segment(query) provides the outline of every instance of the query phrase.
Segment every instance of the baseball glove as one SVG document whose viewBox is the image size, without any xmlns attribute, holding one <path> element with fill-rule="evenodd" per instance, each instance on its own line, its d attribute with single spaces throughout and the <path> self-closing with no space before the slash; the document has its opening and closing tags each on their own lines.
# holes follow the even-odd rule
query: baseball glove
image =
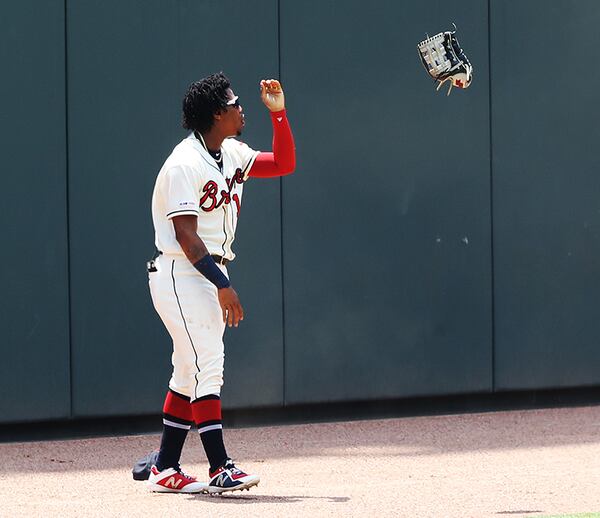
<svg viewBox="0 0 600 518">
<path fill-rule="evenodd" d="M 438 90 L 444 82 L 449 81 L 450 85 L 447 95 L 449 95 L 453 86 L 460 88 L 467 88 L 470 84 L 472 80 L 473 68 L 457 40 L 455 30 L 440 33 L 423 41 L 418 44 L 418 48 L 419 56 L 425 68 L 432 78 L 439 83 L 437 89 Z"/>
</svg>

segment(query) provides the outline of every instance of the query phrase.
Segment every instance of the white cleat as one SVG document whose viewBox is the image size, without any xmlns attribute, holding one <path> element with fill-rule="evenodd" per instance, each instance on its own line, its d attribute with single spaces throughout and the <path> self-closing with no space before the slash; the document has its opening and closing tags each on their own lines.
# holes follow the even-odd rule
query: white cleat
<svg viewBox="0 0 600 518">
<path fill-rule="evenodd" d="M 257 486 L 260 481 L 259 477 L 255 475 L 250 475 L 245 473 L 236 467 L 231 459 L 228 459 L 223 466 L 219 467 L 215 472 L 209 473 L 210 480 L 208 486 L 208 494 L 218 494 L 240 490 L 249 490 L 252 486 Z"/>
<path fill-rule="evenodd" d="M 153 465 L 151 468 L 150 475 L 146 483 L 149 490 L 154 492 L 169 493 L 184 493 L 186 494 L 207 492 L 208 487 L 207 484 L 197 481 L 195 477 L 188 476 L 179 469 L 170 468 L 160 471 Z"/>
</svg>

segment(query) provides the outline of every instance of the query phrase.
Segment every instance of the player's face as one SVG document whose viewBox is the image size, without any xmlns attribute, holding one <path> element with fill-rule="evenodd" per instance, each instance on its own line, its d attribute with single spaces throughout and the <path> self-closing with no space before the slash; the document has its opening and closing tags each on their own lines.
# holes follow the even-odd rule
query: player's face
<svg viewBox="0 0 600 518">
<path fill-rule="evenodd" d="M 237 136 L 241 135 L 243 127 L 245 123 L 244 118 L 243 109 L 239 102 L 239 98 L 234 93 L 231 89 L 227 89 L 227 96 L 230 101 L 222 118 L 222 121 L 230 136 Z"/>
</svg>

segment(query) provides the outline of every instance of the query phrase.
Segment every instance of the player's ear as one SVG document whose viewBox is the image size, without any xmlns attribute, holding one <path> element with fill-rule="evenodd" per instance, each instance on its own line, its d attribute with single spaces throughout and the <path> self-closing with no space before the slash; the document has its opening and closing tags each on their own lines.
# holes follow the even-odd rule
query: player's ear
<svg viewBox="0 0 600 518">
<path fill-rule="evenodd" d="M 213 115 L 214 120 L 221 120 L 221 119 L 227 111 L 226 109 L 220 109 L 216 111 L 215 111 Z"/>
</svg>

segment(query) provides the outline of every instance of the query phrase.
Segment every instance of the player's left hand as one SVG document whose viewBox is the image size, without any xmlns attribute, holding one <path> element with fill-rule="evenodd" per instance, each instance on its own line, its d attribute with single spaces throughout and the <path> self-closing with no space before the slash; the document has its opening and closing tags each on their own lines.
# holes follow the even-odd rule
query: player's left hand
<svg viewBox="0 0 600 518">
<path fill-rule="evenodd" d="M 239 321 L 243 320 L 244 316 L 244 312 L 238 296 L 234 289 L 230 286 L 226 288 L 221 288 L 217 290 L 218 298 L 222 311 L 223 321 L 225 323 L 230 327 L 238 327 Z"/>
<path fill-rule="evenodd" d="M 261 96 L 261 100 L 271 112 L 276 112 L 285 109 L 285 99 L 282 87 L 278 80 L 273 79 L 263 80 L 260 81 Z"/>
</svg>

